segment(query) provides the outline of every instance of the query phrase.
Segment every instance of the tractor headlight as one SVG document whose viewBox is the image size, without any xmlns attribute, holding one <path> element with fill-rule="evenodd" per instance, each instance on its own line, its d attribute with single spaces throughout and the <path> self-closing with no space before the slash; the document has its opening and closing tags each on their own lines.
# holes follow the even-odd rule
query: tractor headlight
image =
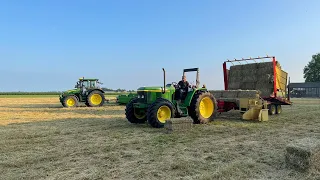
<svg viewBox="0 0 320 180">
<path fill-rule="evenodd" d="M 144 98 L 144 95 L 142 95 L 141 98 Z"/>
<path fill-rule="evenodd" d="M 142 96 L 138 95 L 138 99 L 139 98 Z"/>
</svg>

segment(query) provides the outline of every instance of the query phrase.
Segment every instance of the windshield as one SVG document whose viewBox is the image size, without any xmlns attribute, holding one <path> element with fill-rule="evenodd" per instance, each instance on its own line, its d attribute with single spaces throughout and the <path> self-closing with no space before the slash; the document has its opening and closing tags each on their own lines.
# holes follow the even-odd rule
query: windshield
<svg viewBox="0 0 320 180">
<path fill-rule="evenodd" d="M 97 82 L 95 81 L 89 81 L 85 80 L 87 81 L 78 81 L 75 87 L 77 88 L 81 88 L 83 86 L 86 88 L 93 88 L 97 87 Z"/>
<path fill-rule="evenodd" d="M 92 88 L 96 87 L 96 81 L 90 81 L 90 87 Z"/>
<path fill-rule="evenodd" d="M 87 88 L 91 87 L 89 86 L 89 82 L 87 81 L 86 81 L 81 82 L 84 83 L 82 85 Z"/>
</svg>

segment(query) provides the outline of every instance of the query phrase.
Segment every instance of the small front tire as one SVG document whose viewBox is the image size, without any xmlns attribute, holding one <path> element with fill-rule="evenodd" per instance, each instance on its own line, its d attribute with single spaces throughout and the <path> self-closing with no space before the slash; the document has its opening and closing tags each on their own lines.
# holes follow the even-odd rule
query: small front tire
<svg viewBox="0 0 320 180">
<path fill-rule="evenodd" d="M 171 102 L 167 100 L 162 98 L 158 98 L 154 103 L 152 103 L 148 110 L 147 116 L 148 122 L 152 127 L 157 128 L 163 128 L 166 121 L 172 119 L 175 113 L 174 112 L 173 106 Z"/>
<path fill-rule="evenodd" d="M 134 103 L 137 103 L 137 98 L 135 98 L 130 101 L 129 102 L 126 106 L 125 113 L 127 119 L 130 123 L 141 124 L 146 122 L 146 113 L 142 113 L 141 110 L 139 111 L 136 110 L 133 106 Z"/>
<path fill-rule="evenodd" d="M 72 107 L 77 107 L 79 103 L 78 98 L 72 95 L 70 96 L 68 96 L 62 99 L 62 103 L 63 107 L 71 108 Z"/>
</svg>

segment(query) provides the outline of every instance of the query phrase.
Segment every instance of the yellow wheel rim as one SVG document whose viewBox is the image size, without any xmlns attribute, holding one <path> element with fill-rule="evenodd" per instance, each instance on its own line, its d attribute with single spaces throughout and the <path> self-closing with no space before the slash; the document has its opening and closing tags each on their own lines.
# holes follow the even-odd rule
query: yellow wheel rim
<svg viewBox="0 0 320 180">
<path fill-rule="evenodd" d="M 145 118 L 146 114 L 145 113 L 141 113 L 140 111 L 140 113 L 135 110 L 137 109 L 134 109 L 134 114 L 137 119 L 141 119 Z"/>
<path fill-rule="evenodd" d="M 95 105 L 99 105 L 102 101 L 102 97 L 98 94 L 93 94 L 90 99 L 91 103 Z"/>
<path fill-rule="evenodd" d="M 276 110 L 274 104 L 273 106 L 272 104 L 271 109 L 272 114 L 276 114 L 275 113 Z"/>
<path fill-rule="evenodd" d="M 278 109 L 278 113 L 279 115 L 282 111 L 282 108 L 279 104 Z"/>
<path fill-rule="evenodd" d="M 171 111 L 169 107 L 167 106 L 162 106 L 158 109 L 157 113 L 157 117 L 158 119 L 161 123 L 165 123 L 165 121 L 171 118 Z"/>
<path fill-rule="evenodd" d="M 74 106 L 76 102 L 75 101 L 73 98 L 68 98 L 67 103 L 68 106 L 70 107 Z"/>
<path fill-rule="evenodd" d="M 205 117 L 203 118 L 208 118 L 213 114 L 214 110 L 214 106 L 213 101 L 208 97 L 203 98 L 200 102 L 200 108 L 199 106 L 201 116 Z"/>
</svg>

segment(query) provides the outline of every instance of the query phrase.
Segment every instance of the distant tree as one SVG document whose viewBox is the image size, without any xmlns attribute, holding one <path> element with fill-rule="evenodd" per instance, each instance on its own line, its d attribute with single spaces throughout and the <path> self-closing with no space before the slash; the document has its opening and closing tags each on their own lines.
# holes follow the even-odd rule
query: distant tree
<svg viewBox="0 0 320 180">
<path fill-rule="evenodd" d="M 320 53 L 319 53 L 312 56 L 312 60 L 304 67 L 304 74 L 305 82 L 320 82 Z"/>
</svg>

